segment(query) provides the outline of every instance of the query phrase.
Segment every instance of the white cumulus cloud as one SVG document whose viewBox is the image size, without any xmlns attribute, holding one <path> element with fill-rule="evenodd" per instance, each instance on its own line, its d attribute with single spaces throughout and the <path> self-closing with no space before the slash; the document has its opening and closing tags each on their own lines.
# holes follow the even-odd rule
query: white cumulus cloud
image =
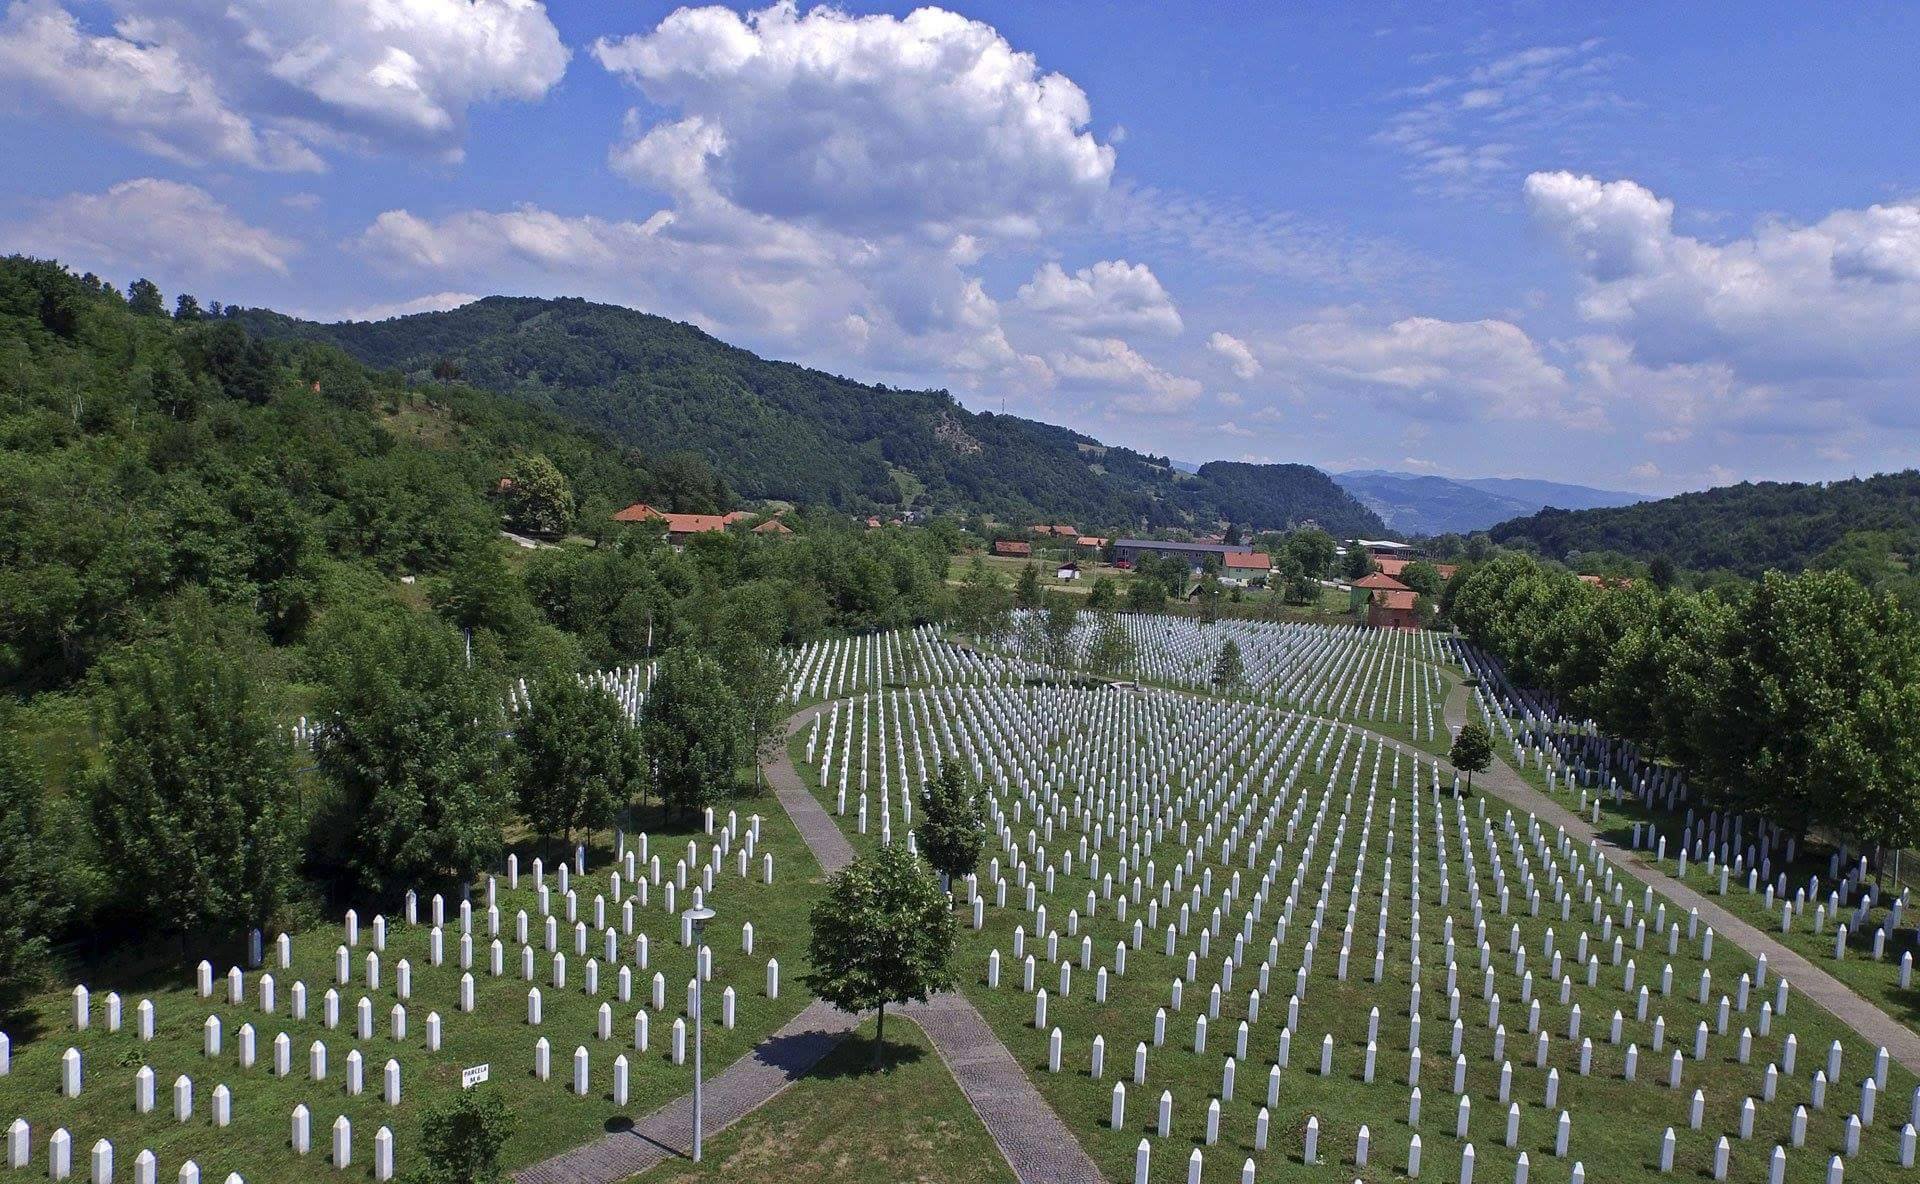
<svg viewBox="0 0 1920 1184">
<path fill-rule="evenodd" d="M 1580 402 L 1565 372 L 1548 359 L 1524 330 L 1509 322 L 1497 320 L 1451 321 L 1428 317 L 1407 317 L 1386 325 L 1367 324 L 1330 316 L 1291 327 L 1263 351 L 1268 363 L 1306 387 L 1346 391 L 1378 406 L 1420 418 L 1458 418 L 1550 419 L 1591 424 L 1597 421 L 1595 409 Z"/>
<path fill-rule="evenodd" d="M 1258 375 L 1263 368 L 1246 342 L 1225 332 L 1217 331 L 1210 335 L 1207 343 L 1209 350 L 1221 357 L 1238 377 L 1244 380 L 1250 380 Z"/>
<path fill-rule="evenodd" d="M 288 273 L 289 259 L 300 250 L 298 243 L 245 222 L 207 192 L 193 185 L 149 177 L 119 183 L 102 193 L 73 193 L 48 204 L 25 221 L 0 228 L 5 250 L 58 258 L 74 267 L 104 271 L 128 268 L 186 283 L 246 272 Z"/>
<path fill-rule="evenodd" d="M 17 109 L 64 109 L 111 128 L 147 152 L 188 163 L 219 161 L 276 171 L 314 171 L 323 167 L 320 157 L 293 135 L 259 126 L 226 103 L 213 76 L 173 47 L 118 35 L 94 35 L 83 30 L 73 16 L 55 4 L 38 0 L 15 0 L 0 21 L 0 102 Z"/>
<path fill-rule="evenodd" d="M 1074 333 L 1093 336 L 1142 332 L 1173 336 L 1182 332 L 1182 319 L 1170 296 L 1147 265 L 1107 259 L 1068 275 L 1056 262 L 1046 262 L 1016 294 L 1020 307 L 1052 325 Z"/>
<path fill-rule="evenodd" d="M 64 111 L 109 127 L 146 151 L 193 163 L 218 162 L 279 171 L 321 169 L 321 150 L 335 146 L 459 156 L 471 106 L 489 101 L 541 99 L 563 75 L 569 55 L 539 0 L 107 0 L 111 27 L 91 30 L 54 0 L 13 0 L 0 27 L 0 97 L 12 105 Z"/>
<path fill-rule="evenodd" d="M 1749 236 L 1718 244 L 1674 232 L 1672 203 L 1629 179 L 1608 182 L 1562 171 L 1530 175 L 1524 192 L 1534 217 L 1560 239 L 1574 260 L 1583 284 L 1582 314 L 1633 339 L 1638 354 L 1660 362 L 1725 362 L 1750 381 L 1832 377 L 1868 378 L 1908 372 L 1920 356 L 1920 200 L 1834 211 L 1810 226 L 1767 220 Z"/>
<path fill-rule="evenodd" d="M 650 32 L 596 42 L 593 53 L 605 68 L 636 85 L 655 105 L 679 110 L 679 117 L 638 130 L 612 153 L 615 167 L 634 179 L 685 197 L 706 193 L 755 212 L 862 233 L 978 234 L 1020 238 L 1084 216 L 1109 185 L 1115 154 L 1086 130 L 1092 115 L 1085 94 L 1068 77 L 1042 71 L 1032 55 L 1015 50 L 992 26 L 932 7 L 905 16 L 855 15 L 824 6 L 802 13 L 788 2 L 744 15 L 719 7 L 678 9 Z"/>
<path fill-rule="evenodd" d="M 1110 405 L 1124 411 L 1153 414 L 1166 414 L 1184 409 L 1197 399 L 1203 390 L 1201 382 L 1165 370 L 1137 352 L 1130 344 L 1118 338 L 1080 339 L 1070 347 L 1049 354 L 1047 360 L 1062 389 L 1098 394 L 1107 397 Z"/>
</svg>

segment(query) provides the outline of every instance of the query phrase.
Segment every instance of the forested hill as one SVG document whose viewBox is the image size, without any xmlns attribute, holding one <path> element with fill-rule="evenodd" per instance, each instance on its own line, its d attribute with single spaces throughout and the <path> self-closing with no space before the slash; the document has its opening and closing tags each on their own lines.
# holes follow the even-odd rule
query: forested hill
<svg viewBox="0 0 1920 1184">
<path fill-rule="evenodd" d="M 1574 552 L 1614 551 L 1646 560 L 1664 556 L 1680 567 L 1703 571 L 1721 569 L 1752 577 L 1771 569 L 1795 571 L 1814 566 L 1852 566 L 1852 552 L 1870 550 L 1882 558 L 1912 556 L 1920 539 L 1920 472 L 1908 471 L 1823 484 L 1746 483 L 1621 507 L 1572 511 L 1549 509 L 1495 526 L 1489 535 L 1500 544 L 1530 543 L 1546 556 L 1562 559 Z"/>
<path fill-rule="evenodd" d="M 967 411 L 943 391 L 914 391 L 871 385 L 756 356 L 688 325 L 623 308 L 579 300 L 490 297 L 460 308 L 370 323 L 317 324 L 253 309 L 238 315 L 250 331 L 264 336 L 331 341 L 372 366 L 420 377 L 456 377 L 599 428 L 652 454 L 693 451 L 743 494 L 858 512 L 894 512 L 907 509 L 982 511 L 1007 521 L 1069 520 L 1088 529 L 1212 525 L 1219 520 L 1273 528 L 1312 518 L 1334 534 L 1380 533 L 1382 522 L 1318 471 L 1302 466 L 1234 466 L 1215 477 L 1180 473 L 1164 458 L 1106 445 L 1070 430 L 1021 418 Z"/>
</svg>

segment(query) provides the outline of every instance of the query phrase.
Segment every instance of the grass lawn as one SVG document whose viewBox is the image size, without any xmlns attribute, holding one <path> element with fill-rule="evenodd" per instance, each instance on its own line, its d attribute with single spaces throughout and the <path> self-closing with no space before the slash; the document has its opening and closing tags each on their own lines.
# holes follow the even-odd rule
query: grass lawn
<svg viewBox="0 0 1920 1184">
<path fill-rule="evenodd" d="M 217 963 L 214 998 L 198 998 L 190 964 L 127 979 L 94 978 L 91 1029 L 75 1033 L 69 996 L 41 995 L 7 1025 L 13 1044 L 12 1074 L 0 1078 L 0 1125 L 23 1116 L 32 1126 L 33 1164 L 45 1171 L 48 1138 L 57 1126 L 70 1131 L 79 1172 L 95 1139 L 109 1138 L 125 1173 L 142 1147 L 156 1151 L 164 1180 L 192 1157 L 210 1180 L 238 1170 L 253 1183 L 311 1178 L 326 1164 L 335 1117 L 346 1114 L 355 1128 L 351 1174 L 372 1175 L 374 1132 L 384 1124 L 395 1133 L 397 1168 L 406 1171 L 423 1102 L 458 1086 L 461 1068 L 487 1062 L 520 1119 L 505 1160 L 516 1168 L 599 1136 L 616 1115 L 641 1116 L 691 1088 L 691 1065 L 670 1062 L 672 1024 L 684 1011 L 694 952 L 678 944 L 678 920 L 664 913 L 662 889 L 651 887 L 648 907 L 636 908 L 635 933 L 650 937 L 649 968 L 635 971 L 632 1003 L 617 1001 L 615 962 L 602 965 L 597 997 L 583 990 L 587 958 L 577 954 L 563 896 L 552 894 L 561 948 L 568 956 L 566 989 L 554 988 L 527 854 L 518 891 L 497 880 L 505 974 L 490 975 L 485 883 L 474 890 L 476 1011 L 459 1012 L 459 900 L 448 901 L 444 964 L 429 966 L 429 902 L 421 899 L 418 925 L 390 927 L 378 989 L 368 987 L 363 957 L 372 947 L 372 915 L 365 916 L 340 997 L 341 1027 L 324 1027 L 322 998 L 334 979 L 334 952 L 343 930 L 331 925 L 294 935 L 292 968 L 281 971 L 270 938 L 266 966 L 277 980 L 274 1013 L 261 1009 L 257 973 L 247 973 L 242 1003 L 228 1003 L 225 960 Z M 761 841 L 749 877 L 742 879 L 730 854 L 717 870 L 711 901 L 720 914 L 707 928 L 715 969 L 707 990 L 707 1064 L 727 1065 L 805 1006 L 806 911 L 818 890 L 819 870 L 772 795 L 735 802 L 743 835 L 753 812 L 762 815 Z M 608 892 L 612 854 L 603 844 L 574 885 L 591 957 L 604 957 L 603 937 L 593 930 L 593 897 Z M 525 909 L 545 1011 L 540 1028 L 529 1027 L 514 915 Z M 649 853 L 661 857 L 666 883 L 698 830 L 653 818 Z M 397 1001 L 397 962 L 408 959 L 414 972 L 406 1038 L 393 1040 L 388 1012 Z M 78 1098 L 58 1093 L 60 1055 L 71 1045 L 82 1052 L 86 1083 Z M 303 1162 L 289 1150 L 290 1112 L 303 1102 L 312 1113 L 312 1150 Z M 178 1074 L 194 1080 L 194 1113 L 184 1125 L 172 1118 L 171 1087 Z M 135 1073 L 144 1064 L 155 1070 L 157 1106 L 149 1115 L 135 1113 Z M 382 1067 L 390 1057 L 402 1066 L 403 1101 L 389 1108 L 380 1097 Z M 631 1063 L 631 1101 L 617 1108 L 611 1097 L 614 1058 L 623 1052 Z M 573 1053 L 589 1049 L 592 1087 L 584 1098 L 569 1092 Z M 221 1130 L 211 1123 L 213 1091 L 223 1082 L 233 1091 L 233 1125 Z M 156 1005 L 157 1037 L 144 1045 L 135 1035 L 135 1006 L 144 997 Z M 357 1048 L 366 1062 L 366 1093 L 346 1094 L 347 1056 Z M 203 1022 L 214 1013 L 223 1019 L 223 1048 L 215 1058 L 202 1053 Z M 273 1039 L 281 1031 L 291 1039 L 292 1073 L 273 1076 Z M 308 1047 L 319 1039 L 329 1048 L 326 1080 L 308 1079 Z M 257 1030 L 257 1062 L 243 1069 L 237 1055 L 243 1022 Z M 534 1078 L 534 1046 L 543 1034 L 552 1044 L 552 1078 Z M 125 1019 L 118 1034 L 105 1029 L 106 994 L 118 989 Z M 373 1035 L 361 1040 L 355 1032 L 356 1006 L 363 995 L 373 1003 Z M 646 1008 L 651 1019 L 648 1051 L 633 1048 L 635 1012 Z M 445 1028 L 438 1053 L 425 1047 L 428 1011 L 437 1011 Z M 771 956 L 781 962 L 781 996 L 767 999 L 765 963 Z M 721 992 L 732 985 L 737 993 L 736 1026 L 722 1028 Z M 291 1018 L 291 988 L 297 978 L 308 990 L 307 1018 Z M 598 1040 L 595 1013 L 604 1000 L 613 1011 L 612 1039 Z M 775 883 L 761 884 L 758 852 L 775 856 Z M 665 1008 L 649 1006 L 654 972 L 665 976 Z M 633 962 L 635 939 L 622 933 L 617 943 L 620 960 Z M 755 923 L 754 952 L 742 952 L 742 926 Z M 621 909 L 608 899 L 608 925 L 621 927 Z"/>
<path fill-rule="evenodd" d="M 786 1184 L 894 1184 L 905 1180 L 930 1184 L 999 1184 L 1015 1177 L 946 1067 L 916 1026 L 897 1017 L 888 1026 L 885 1068 L 875 1071 L 870 1063 L 873 1022 L 866 1023 L 806 1077 L 708 1143 L 702 1165 L 676 1159 L 646 1175 L 656 1184 L 779 1180 Z"/>
<path fill-rule="evenodd" d="M 1676 955 L 1651 929 L 1641 950 L 1621 924 L 1627 902 L 1640 914 L 1645 886 L 1616 872 L 1619 896 L 1604 907 L 1627 946 L 1617 967 L 1578 890 L 1571 921 L 1554 908 L 1534 918 L 1516 898 L 1512 916 L 1499 916 L 1492 850 L 1480 839 L 1478 798 L 1466 805 L 1471 842 L 1461 842 L 1451 800 L 1441 803 L 1450 903 L 1439 900 L 1441 870 L 1431 798 L 1422 792 L 1423 1112 L 1423 1178 L 1454 1182 L 1465 1141 L 1475 1144 L 1480 1181 L 1510 1181 L 1520 1151 L 1530 1154 L 1535 1179 L 1563 1180 L 1573 1158 L 1584 1161 L 1590 1181 L 1653 1176 L 1661 1130 L 1672 1125 L 1678 1134 L 1677 1174 L 1710 1178 L 1714 1142 L 1723 1132 L 1733 1140 L 1731 1179 L 1760 1182 L 1773 1144 L 1786 1143 L 1793 1106 L 1809 1103 L 1807 1146 L 1788 1152 L 1788 1181 L 1823 1180 L 1828 1155 L 1836 1153 L 1874 1050 L 1799 995 L 1741 1063 L 1736 1040 L 1774 993 L 1771 982 L 1711 1040 L 1705 1061 L 1691 1059 L 1695 1024 L 1717 1025 L 1717 1002 L 1754 963 L 1722 936 L 1708 960 L 1683 931 Z M 1356 863 L 1374 750 L 1365 751 L 1322 933 L 1265 1153 L 1253 1150 L 1254 1131 L 1331 839 L 1323 837 L 1249 1043 L 1233 1100 L 1224 1101 L 1219 1145 L 1203 1144 L 1205 1105 L 1221 1093 L 1222 1071 L 1280 903 L 1270 903 L 1202 1052 L 1192 1051 L 1195 1022 L 1255 881 L 1247 887 L 1179 1011 L 1170 1010 L 1170 983 L 1197 945 L 1198 925 L 1165 957 L 1164 915 L 1100 1004 L 1063 919 L 1093 888 L 1083 860 L 1041 897 L 1074 969 L 1070 992 L 1058 996 L 1058 969 L 1040 953 L 1037 982 L 1052 994 L 1046 1028 L 1034 1028 L 1034 998 L 1021 989 L 1021 963 L 1012 957 L 1014 926 L 1035 924 L 1010 884 L 1009 908 L 987 908 L 984 930 L 963 929 L 958 958 L 961 985 L 1110 1178 L 1131 1179 L 1135 1146 L 1148 1138 L 1154 1181 L 1184 1180 L 1189 1151 L 1203 1149 L 1206 1181 L 1233 1181 L 1249 1156 L 1264 1179 L 1402 1178 L 1410 1139 L 1408 1067 L 1412 787 L 1381 768 L 1358 903 L 1353 964 L 1345 981 L 1337 976 L 1340 912 Z M 1153 742 L 1180 755 L 1194 786 L 1232 785 L 1262 757 L 1243 725 Z M 1896 1133 L 1916 1080 L 1895 1066 L 1860 1156 L 1847 1162 L 1848 1179 L 1888 1179 L 1898 1174 Z M 1594 1041 L 1592 1075 L 1579 1076 L 1577 1042 L 1566 1039 L 1569 1017 L 1542 949 L 1548 927 L 1569 957 L 1585 931 L 1600 962 L 1596 987 L 1571 962 L 1572 1001 L 1585 1009 L 1581 1033 Z M 1441 931 L 1451 915 L 1460 949 L 1461 1031 L 1472 1110 L 1467 1141 L 1457 1140 Z M 1486 904 L 1491 963 L 1508 1036 L 1500 1059 L 1481 988 L 1465 885 L 1477 878 Z M 1043 747 L 1064 769 L 1056 786 L 1063 810 L 1102 781 L 1072 773 L 1076 755 L 1106 739 L 1076 726 Z M 1373 920 L 1381 903 L 1389 802 L 1397 802 L 1399 835 L 1388 892 L 1387 980 L 1370 982 Z M 1126 1125 L 1107 1127 L 1113 1082 L 1131 1077 L 1134 1045 L 1152 1042 L 1154 1012 L 1169 1006 L 1166 1044 L 1151 1050 L 1145 1087 L 1129 1086 Z M 1782 1060 L 1789 1031 L 1799 1042 L 1795 1072 L 1782 1074 L 1775 1101 L 1760 1106 L 1753 1140 L 1737 1139 L 1739 1105 L 1760 1095 L 1766 1066 Z M 1103 897 L 1097 917 L 1079 919 L 1098 966 L 1109 966 L 1144 902 L 1121 924 Z M 1524 994 L 1535 986 L 1551 1041 L 1547 1065 L 1560 1073 L 1558 1105 L 1545 1106 L 1546 1068 L 1535 1068 Z M 1330 831 L 1346 799 L 1351 757 L 1336 789 L 1306 761 L 1294 784 L 1313 810 L 1326 799 Z M 1811 1077 L 1834 1039 L 1846 1050 L 1844 1068 L 1819 1109 L 1811 1108 Z M 1505 1110 L 1497 1092 L 1501 1058 L 1510 1061 L 1521 1115 L 1518 1146 L 1504 1146 Z M 1498 855 L 1515 881 L 1521 859 L 1501 827 L 1505 803 L 1488 799 Z M 877 803 L 864 837 L 855 829 L 856 772 L 841 825 L 858 848 L 878 841 Z M 1652 996 L 1644 1022 L 1621 984 L 1629 957 Z M 1361 1080 L 1370 1009 L 1380 1011 L 1376 1081 Z M 1216 889 L 1245 862 L 1219 862 L 1217 843 L 1195 864 L 1193 880 L 1211 867 Z M 1553 1159 L 1554 1126 L 1561 1108 L 1574 1120 L 1569 1164 Z M 1550 829 L 1542 839 L 1570 888 L 1584 853 L 1557 851 Z M 1173 1132 L 1164 1140 L 1151 1131 L 1161 1089 L 1174 1096 Z M 1516 926 L 1537 984 L 1524 987 L 1507 947 Z M 1320 1165 L 1301 1162 L 1308 1116 L 1319 1120 Z M 1682 1091 L 1666 1088 L 1667 1060 L 1676 1047 L 1687 1052 Z M 1105 1076 L 1089 1073 L 1090 1044 L 1097 1033 L 1107 1041 Z M 1063 1072 L 1048 1072 L 1048 1029 L 1063 1034 Z M 1688 1098 L 1695 1087 L 1706 1094 L 1702 1128 L 1688 1129 Z M 1319 1044 L 1325 1034 L 1334 1037 L 1334 1073 L 1317 1074 Z M 1371 1163 L 1352 1162 L 1360 1125 L 1372 1128 Z M 1067 851 L 1082 832 L 1069 809 L 1055 843 Z M 987 953 L 998 948 L 1003 960 L 1000 987 L 986 986 Z M 1550 885 L 1544 857 L 1527 838 L 1520 814 L 1521 847 Z M 1621 1076 L 1629 1042 L 1640 1046 L 1637 1081 Z M 1152 850 L 1165 867 L 1181 849 L 1171 836 Z M 1701 970 L 1712 972 L 1711 1003 L 1695 1001 Z M 1621 1043 L 1610 1043 L 1608 1029 L 1615 1008 L 1624 1011 Z M 1672 964 L 1672 994 L 1660 993 L 1661 970 Z M 1291 870 L 1305 835 L 1285 845 Z M 1654 1051 L 1654 1024 L 1664 1018 L 1663 1048 Z M 1012 824 L 1022 846 L 1034 821 Z M 1212 812 L 1192 811 L 1185 820 L 1202 827 Z M 1243 804 L 1256 821 L 1268 815 L 1257 801 Z M 834 788 L 815 790 L 834 812 Z M 1000 798 L 1009 818 L 1018 793 Z"/>
</svg>

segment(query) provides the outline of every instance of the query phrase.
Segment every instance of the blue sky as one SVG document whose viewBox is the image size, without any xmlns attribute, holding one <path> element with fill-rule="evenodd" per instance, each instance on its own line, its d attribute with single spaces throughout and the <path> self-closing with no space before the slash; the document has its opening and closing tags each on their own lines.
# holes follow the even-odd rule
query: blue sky
<svg viewBox="0 0 1920 1184">
<path fill-rule="evenodd" d="M 1905 467 L 1920 442 L 1920 160 L 1911 151 L 1920 9 L 1908 6 L 966 4 L 943 12 L 873 4 L 759 9 L 485 0 L 0 0 L 0 148 L 15 165 L 0 184 L 0 248 L 54 256 L 113 278 L 324 318 L 385 316 L 498 292 L 583 295 L 687 320 L 755 350 L 876 382 L 948 388 L 970 407 L 1016 411 L 1182 459 L 1243 458 L 1473 475 L 1526 475 L 1659 492 L 1751 479 L 1820 479 Z"/>
</svg>

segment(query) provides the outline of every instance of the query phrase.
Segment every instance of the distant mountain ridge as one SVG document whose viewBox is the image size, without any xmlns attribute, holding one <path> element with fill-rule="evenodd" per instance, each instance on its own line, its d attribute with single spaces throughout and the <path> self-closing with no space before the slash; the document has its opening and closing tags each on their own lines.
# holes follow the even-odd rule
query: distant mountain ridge
<svg viewBox="0 0 1920 1184">
<path fill-rule="evenodd" d="M 1454 478 L 1385 470 L 1356 470 L 1332 474 L 1332 479 L 1375 513 L 1393 530 L 1411 534 L 1467 533 L 1487 529 L 1507 520 L 1530 515 L 1550 506 L 1571 510 L 1618 506 L 1642 500 L 1641 495 L 1549 481 L 1519 478 Z"/>
<path fill-rule="evenodd" d="M 749 497 L 829 506 L 854 513 L 977 510 L 1009 522 L 1068 521 L 1085 527 L 1214 529 L 1221 522 L 1276 529 L 1311 519 L 1337 535 L 1385 533 L 1382 520 L 1318 470 L 1306 465 L 1207 465 L 1189 475 L 1167 459 L 1111 445 L 1066 428 L 962 407 L 945 391 L 893 389 L 759 357 L 693 327 L 634 310 L 572 298 L 489 297 L 455 309 L 372 322 L 316 323 L 257 309 L 236 314 L 250 331 L 266 336 L 330 342 L 371 366 L 416 375 L 454 376 L 600 430 L 654 456 L 685 450 L 706 459 L 735 490 Z"/>
</svg>

